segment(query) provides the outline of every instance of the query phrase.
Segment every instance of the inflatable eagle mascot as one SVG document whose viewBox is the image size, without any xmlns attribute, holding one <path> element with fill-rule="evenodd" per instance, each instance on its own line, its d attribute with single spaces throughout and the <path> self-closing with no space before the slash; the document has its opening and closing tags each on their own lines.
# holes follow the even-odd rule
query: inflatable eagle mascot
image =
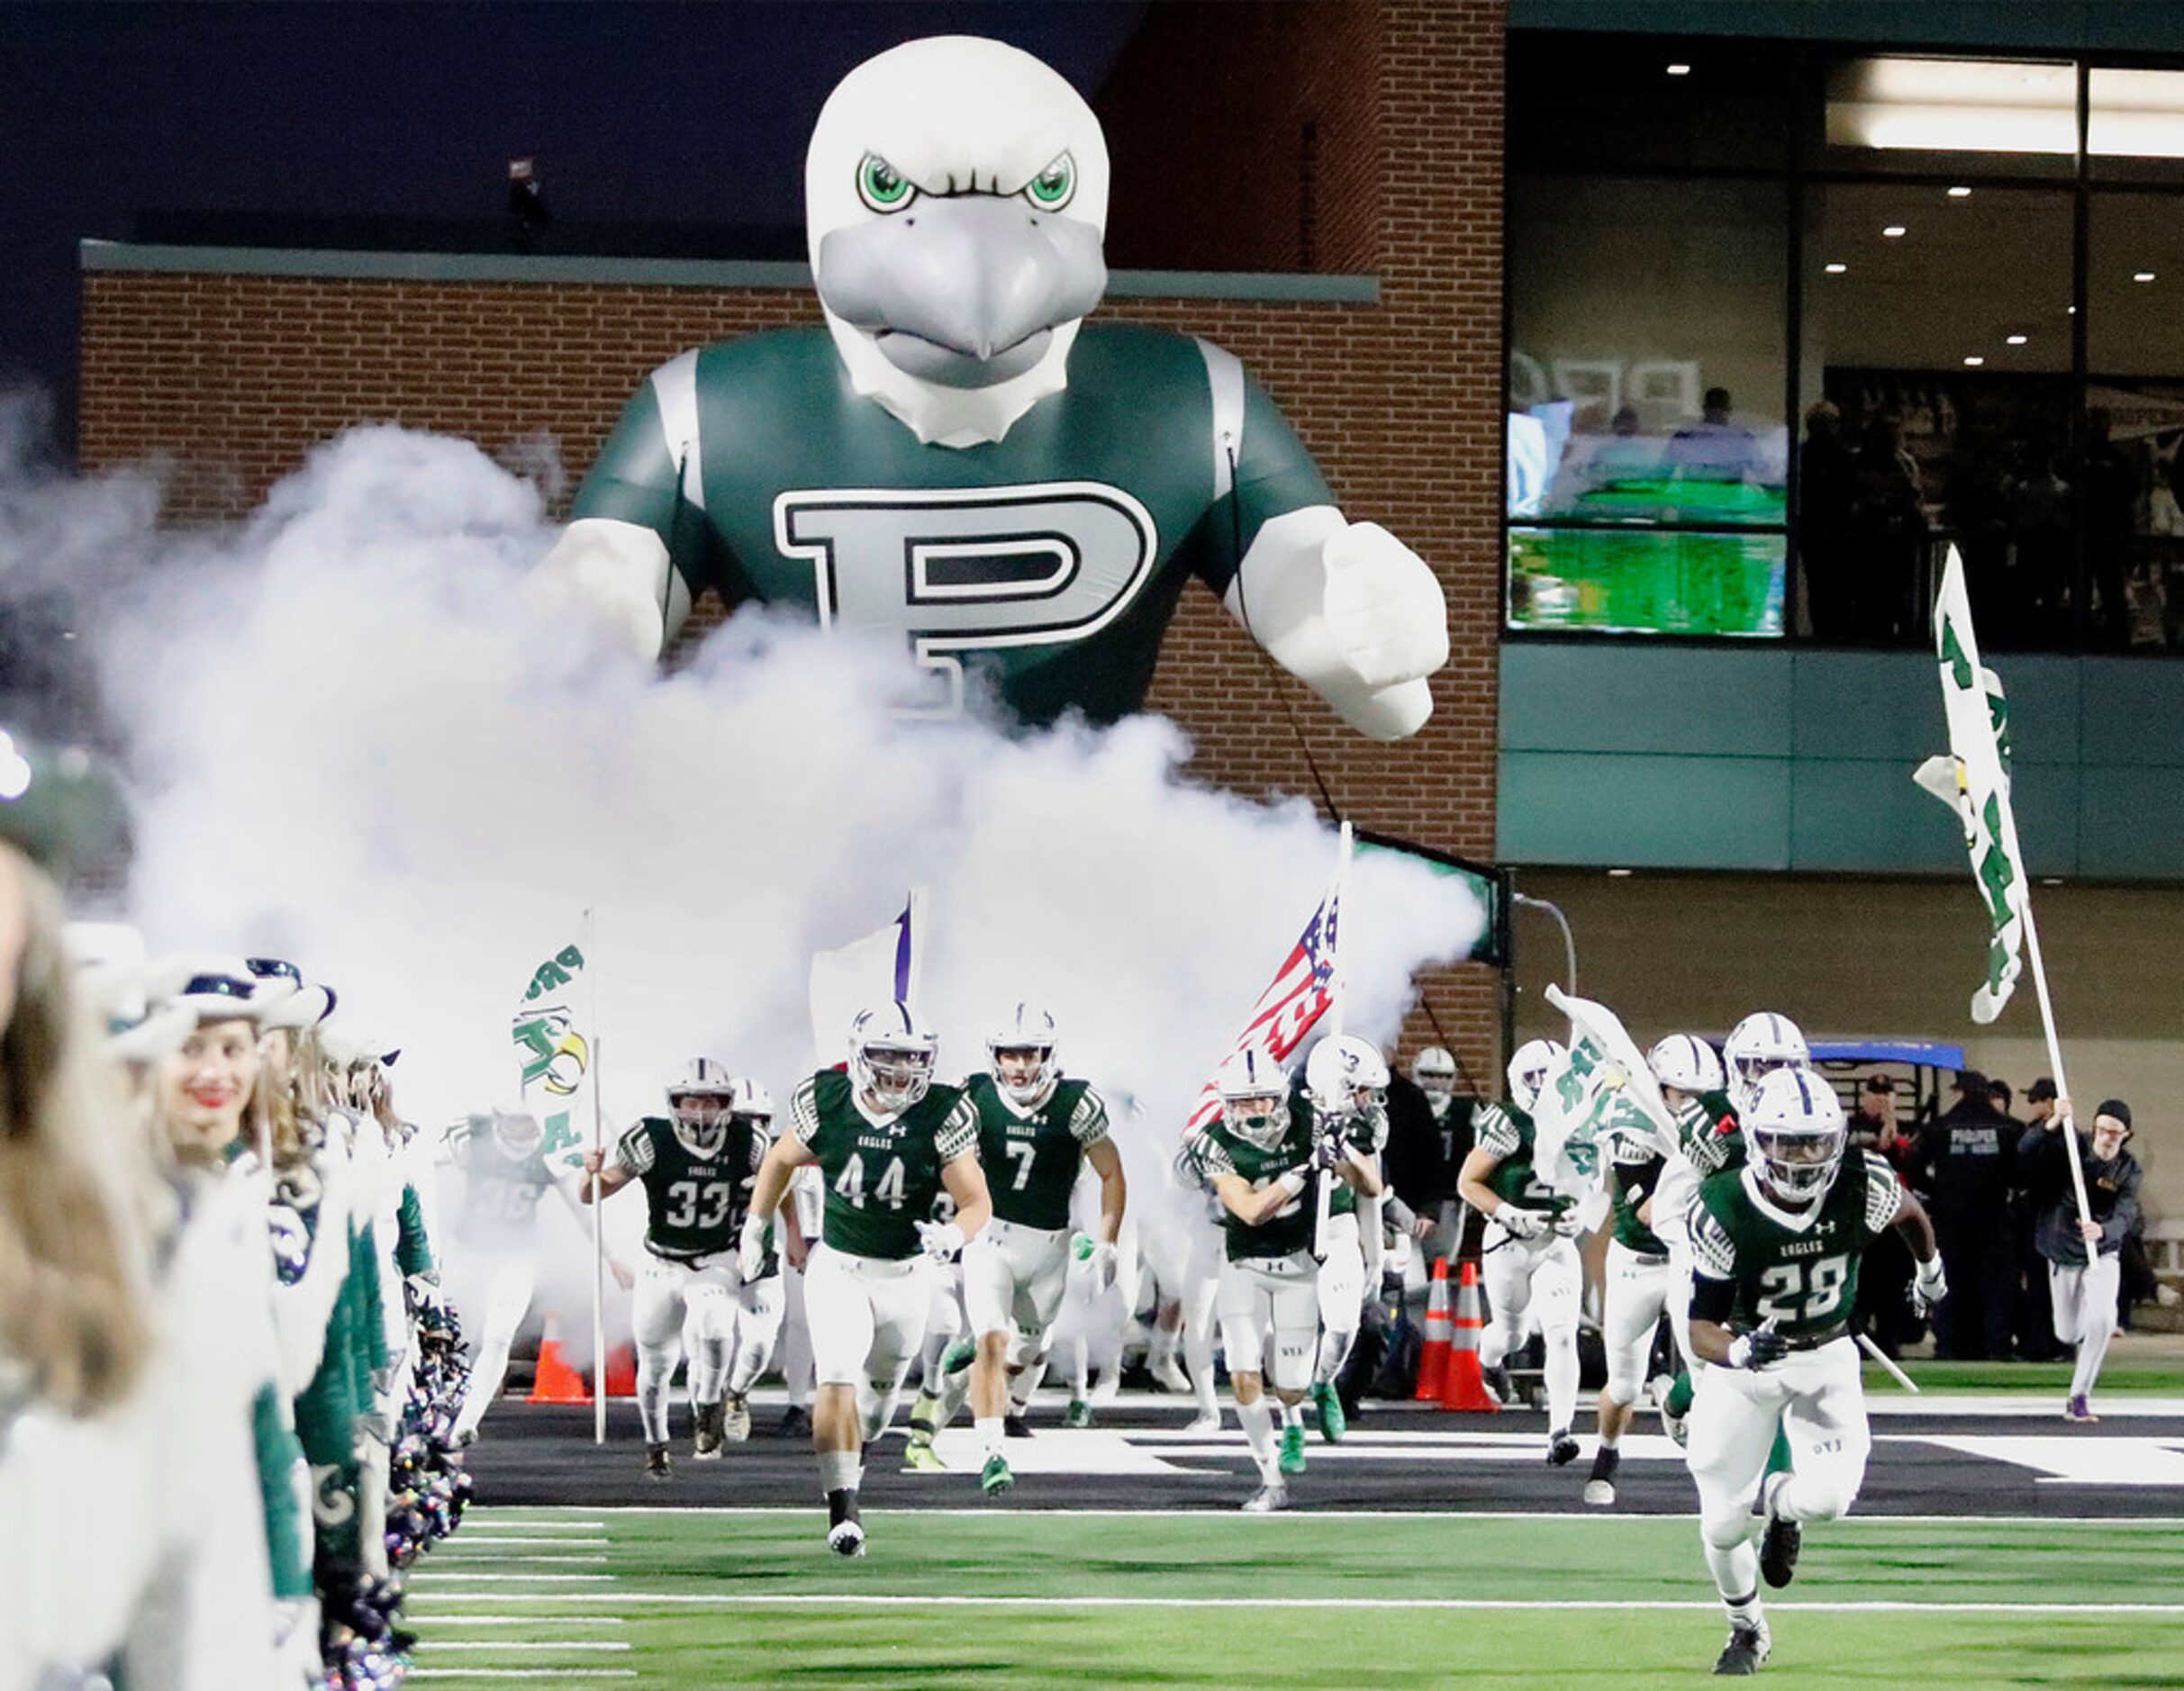
<svg viewBox="0 0 2184 1691">
<path fill-rule="evenodd" d="M 810 143 L 805 180 L 809 250 L 824 328 L 770 330 L 683 353 L 655 371 L 625 409 L 579 492 L 571 522 L 533 578 L 548 598 L 576 601 L 656 656 L 709 585 L 731 605 L 751 601 L 806 606 L 824 627 L 900 638 L 932 682 L 924 710 L 959 711 L 968 691 L 989 691 L 1018 721 L 1042 724 L 1071 712 L 1103 723 L 1139 709 L 1177 599 L 1192 575 L 1212 587 L 1250 637 L 1363 735 L 1393 740 L 1416 732 L 1432 710 L 1427 679 L 1448 656 L 1445 599 L 1429 566 L 1382 527 L 1346 520 L 1310 457 L 1264 392 L 1232 355 L 1203 339 L 1133 324 L 1084 321 L 1102 296 L 1110 162 L 1094 113 L 1059 74 L 1023 51 L 989 40 L 943 36 L 901 44 L 853 69 L 826 101 Z"/>
</svg>

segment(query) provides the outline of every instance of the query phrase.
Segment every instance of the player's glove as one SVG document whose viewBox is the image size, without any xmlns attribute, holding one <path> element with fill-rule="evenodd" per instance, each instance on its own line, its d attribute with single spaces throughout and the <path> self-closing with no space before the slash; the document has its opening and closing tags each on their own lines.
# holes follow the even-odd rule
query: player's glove
<svg viewBox="0 0 2184 1691">
<path fill-rule="evenodd" d="M 1551 1229 L 1556 1236 L 1563 1238 L 1575 1238 L 1584 1232 L 1584 1225 L 1578 1207 L 1573 1205 L 1555 1214 L 1551 1220 Z"/>
<path fill-rule="evenodd" d="M 1948 1289 L 1942 1259 L 1937 1252 L 1934 1257 L 1917 1264 L 1910 1293 L 1913 1307 L 1920 1316 L 1926 1315 L 1946 1296 Z"/>
<path fill-rule="evenodd" d="M 920 1244 L 927 1254 L 938 1261 L 945 1263 L 954 1259 L 965 1246 L 965 1237 L 960 1225 L 954 1221 L 940 1223 L 921 1221 L 916 1224 Z"/>
<path fill-rule="evenodd" d="M 1787 1339 L 1771 1328 L 1763 1327 L 1738 1336 L 1731 1342 L 1728 1355 L 1728 1366 L 1741 1369 L 1760 1369 L 1780 1361 L 1789 1354 L 1790 1346 Z"/>
<path fill-rule="evenodd" d="M 1504 1205 L 1494 1212 L 1493 1218 L 1509 1236 L 1521 1239 L 1535 1239 L 1545 1235 L 1550 1228 L 1549 1218 L 1543 1214 L 1511 1205 Z"/>
<path fill-rule="evenodd" d="M 1317 1140 L 1314 1146 L 1313 1162 L 1316 1168 L 1330 1171 L 1338 1168 L 1346 1158 L 1346 1149 L 1340 1138 L 1335 1135 L 1323 1135 Z"/>
<path fill-rule="evenodd" d="M 746 1217 L 739 1238 L 738 1260 L 739 1275 L 746 1283 L 756 1282 L 763 1271 L 770 1222 L 754 1214 Z"/>
<path fill-rule="evenodd" d="M 1114 1283 L 1117 1273 L 1117 1250 L 1113 1243 L 1102 1241 L 1093 1243 L 1085 1258 L 1095 1296 L 1104 1294 Z"/>
</svg>

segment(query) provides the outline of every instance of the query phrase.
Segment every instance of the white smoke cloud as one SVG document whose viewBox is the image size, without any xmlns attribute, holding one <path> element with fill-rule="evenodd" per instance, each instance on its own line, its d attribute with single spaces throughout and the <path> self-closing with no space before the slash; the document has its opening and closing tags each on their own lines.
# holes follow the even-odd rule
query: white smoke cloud
<svg viewBox="0 0 2184 1691">
<path fill-rule="evenodd" d="M 132 915 L 155 947 L 286 955 L 340 991 L 341 1024 L 403 1046 L 395 1089 L 405 1115 L 431 1125 L 516 1091 L 508 1020 L 534 963 L 581 935 L 592 909 L 604 1109 L 612 1123 L 657 1108 L 663 1082 L 701 1052 L 786 1094 L 800 1076 L 844 1054 L 837 1029 L 814 1050 L 804 995 L 809 957 L 887 922 L 913 882 L 930 887 L 933 921 L 922 1007 L 939 1030 L 944 1075 L 982 1064 L 987 1026 L 1020 998 L 1053 1009 L 1066 1067 L 1138 1102 L 1147 1125 L 1133 1171 L 1164 1147 L 1328 883 L 1336 836 L 1302 801 L 1262 805 L 1186 780 L 1184 737 L 1159 718 L 1012 737 L 981 723 L 907 724 L 889 706 L 914 681 L 905 656 L 825 638 L 803 623 L 751 609 L 716 633 L 687 669 L 667 678 L 527 603 L 518 582 L 555 538 L 537 489 L 463 441 L 367 428 L 323 447 L 244 526 L 215 536 L 157 538 L 140 480 L 99 497 L 78 483 L 55 495 L 97 510 L 102 555 L 156 560 L 95 628 L 106 703 L 126 732 L 138 804 Z M 1355 863 L 1343 935 L 1351 1031 L 1392 1038 L 1418 966 L 1464 954 L 1484 918 L 1458 884 L 1381 854 Z M 23 559 L 0 553 L 0 583 L 23 578 Z"/>
</svg>

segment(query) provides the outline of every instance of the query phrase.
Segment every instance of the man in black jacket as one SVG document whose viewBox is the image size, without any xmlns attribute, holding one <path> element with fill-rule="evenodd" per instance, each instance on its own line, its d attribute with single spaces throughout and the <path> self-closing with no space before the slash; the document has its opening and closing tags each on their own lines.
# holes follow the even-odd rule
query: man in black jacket
<svg viewBox="0 0 2184 1691">
<path fill-rule="evenodd" d="M 2120 1099 L 2099 1104 L 2089 1140 L 2080 1135 L 2079 1144 L 2090 1221 L 2080 1218 L 2069 1171 L 2061 1120 L 2068 1115 L 2067 1101 L 2059 1101 L 2054 1114 L 2027 1128 L 2017 1147 L 2027 1191 L 2044 1199 L 2034 1235 L 2041 1253 L 2046 1259 L 2057 1335 L 2077 1344 L 2077 1359 L 2064 1416 L 2074 1423 L 2094 1422 L 2089 1398 L 2118 1320 L 2119 1253 L 2139 1215 L 2140 1167 L 2123 1145 L 2132 1132 L 2131 1108 Z"/>
<path fill-rule="evenodd" d="M 1929 1206 L 1951 1290 L 1934 1313 L 1937 1354 L 1960 1360 L 2010 1357 L 2018 1280 L 2008 1202 L 2016 1146 L 2013 1123 L 1995 1108 L 1985 1075 L 1966 1070 L 1956 1081 L 1957 1101 L 1925 1130 L 1917 1161 L 1932 1196 Z"/>
</svg>

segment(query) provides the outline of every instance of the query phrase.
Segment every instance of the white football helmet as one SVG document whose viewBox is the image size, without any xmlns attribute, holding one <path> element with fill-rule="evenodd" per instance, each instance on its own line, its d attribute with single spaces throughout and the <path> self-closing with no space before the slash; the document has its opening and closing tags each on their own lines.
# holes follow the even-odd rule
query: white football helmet
<svg viewBox="0 0 2184 1691">
<path fill-rule="evenodd" d="M 1361 1109 L 1383 1106 L 1389 1072 L 1383 1054 L 1370 1042 L 1355 1035 L 1346 1035 L 1322 1040 L 1315 1046 L 1306 1064 L 1306 1080 L 1315 1099 L 1339 1109 Z"/>
<path fill-rule="evenodd" d="M 768 1089 L 756 1080 L 739 1076 L 732 1081 L 726 1113 L 731 1117 L 746 1117 L 770 1124 L 775 1114 L 774 1102 Z"/>
<path fill-rule="evenodd" d="M 1711 1044 L 1690 1034 L 1672 1034 L 1659 1041 L 1648 1054 L 1648 1065 L 1659 1085 L 1690 1095 L 1723 1090 L 1725 1082 L 1723 1064 Z"/>
<path fill-rule="evenodd" d="M 1270 1053 L 1260 1047 L 1247 1047 L 1227 1057 L 1215 1075 L 1215 1088 L 1221 1100 L 1224 1122 L 1234 1131 L 1256 1145 L 1270 1146 L 1277 1143 L 1287 1127 L 1286 1100 L 1289 1089 L 1288 1075 Z"/>
<path fill-rule="evenodd" d="M 1771 1071 L 1757 1083 L 1741 1117 L 1750 1162 L 1771 1196 L 1800 1207 L 1816 1200 L 1828 1190 L 1844 1159 L 1847 1137 L 1845 1116 L 1833 1087 L 1808 1070 L 1792 1067 Z"/>
<path fill-rule="evenodd" d="M 1535 1039 L 1521 1046 L 1512 1058 L 1507 1071 L 1511 1097 L 1520 1108 L 1529 1113 L 1533 1108 L 1549 1070 L 1568 1054 L 1567 1048 L 1558 1042 L 1547 1039 Z"/>
<path fill-rule="evenodd" d="M 537 1117 L 522 1105 L 494 1106 L 490 1114 L 490 1126 L 495 1143 L 504 1156 L 512 1162 L 522 1162 L 536 1153 L 543 1143 L 544 1130 Z"/>
<path fill-rule="evenodd" d="M 703 1160 L 717 1156 L 725 1144 L 730 1101 L 735 1083 L 721 1063 L 702 1056 L 691 1061 L 684 1079 L 666 1090 L 676 1139 L 691 1155 Z"/>
<path fill-rule="evenodd" d="M 934 1033 L 899 1001 L 861 1011 L 853 1021 L 849 1035 L 848 1070 L 859 1087 L 884 1109 L 899 1113 L 918 1102 L 929 1088 L 937 1060 L 938 1041 Z"/>
<path fill-rule="evenodd" d="M 1051 1015 L 1036 1006 L 1020 1001 L 987 1041 L 992 1072 L 1002 1091 L 1019 1105 L 1029 1107 L 1042 1102 L 1060 1077 L 1055 1061 L 1056 1025 Z M 1002 1053 L 1035 1053 L 1028 1069 L 1020 1058 L 1009 1066 L 1016 1070 L 1014 1078 L 1002 1063 Z"/>
<path fill-rule="evenodd" d="M 1757 1086 L 1766 1074 L 1781 1068 L 1802 1068 L 1809 1063 L 1808 1047 L 1800 1029 L 1789 1017 L 1774 1012 L 1755 1012 L 1744 1017 L 1731 1031 L 1723 1048 L 1729 1095 L 1741 1115 L 1748 1107 Z"/>
<path fill-rule="evenodd" d="M 1436 1107 L 1454 1094 L 1457 1078 L 1457 1069 L 1453 1054 L 1445 1048 L 1436 1046 L 1422 1049 L 1412 1061 L 1410 1078 Z"/>
</svg>

